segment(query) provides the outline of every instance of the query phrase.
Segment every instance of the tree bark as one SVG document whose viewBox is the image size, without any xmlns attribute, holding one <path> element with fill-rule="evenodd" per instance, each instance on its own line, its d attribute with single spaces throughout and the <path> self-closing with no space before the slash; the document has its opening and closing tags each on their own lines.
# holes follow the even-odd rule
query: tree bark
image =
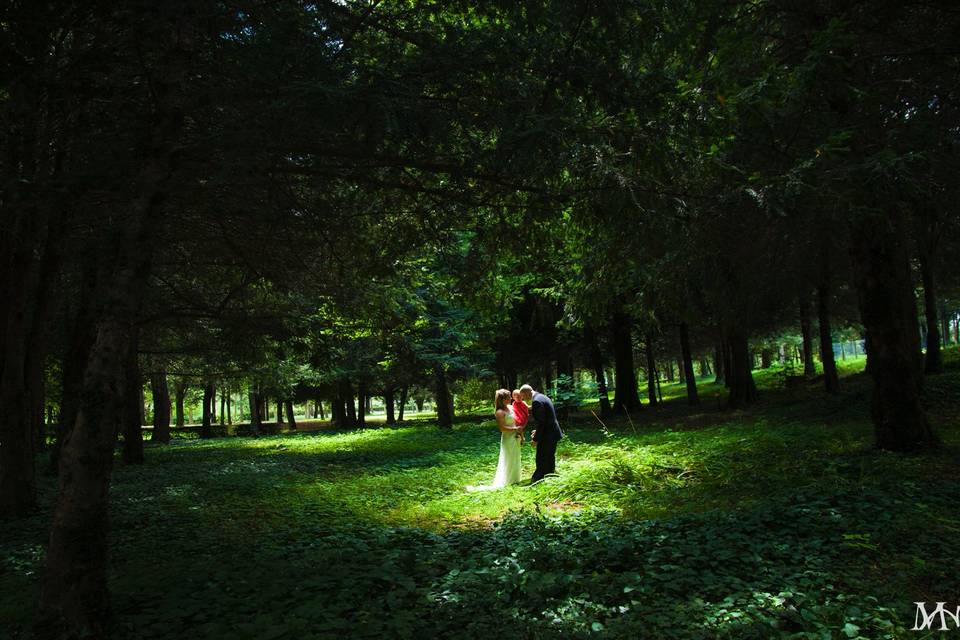
<svg viewBox="0 0 960 640">
<path fill-rule="evenodd" d="M 284 403 L 285 410 L 288 424 L 292 430 L 297 430 L 297 424 L 296 424 L 292 400 L 288 399 Z"/>
<path fill-rule="evenodd" d="M 110 612 L 107 580 L 109 516 L 109 489 L 117 427 L 121 418 L 125 388 L 124 364 L 132 345 L 132 324 L 138 312 L 150 269 L 156 226 L 163 212 L 162 201 L 167 182 L 173 170 L 172 140 L 179 134 L 180 114 L 174 110 L 161 109 L 156 132 L 138 179 L 138 195 L 118 229 L 112 263 L 106 267 L 96 297 L 94 338 L 83 370 L 82 389 L 75 417 L 65 433 L 59 456 L 59 492 L 54 510 L 37 615 L 37 636 L 103 637 Z M 162 105 L 165 86 L 174 86 L 178 83 L 158 80 L 155 91 Z"/>
<path fill-rule="evenodd" d="M 697 386 L 690 349 L 688 327 L 686 323 L 681 323 L 679 331 L 680 335 L 681 349 L 684 378 L 686 384 L 688 404 L 691 406 L 698 406 L 699 402 Z"/>
<path fill-rule="evenodd" d="M 283 402 L 278 396 L 276 404 L 276 424 L 278 432 L 282 431 L 284 426 L 284 411 Z"/>
<path fill-rule="evenodd" d="M 405 406 L 407 402 L 408 391 L 409 389 L 407 385 L 404 385 L 401 390 L 400 398 L 400 402 L 398 414 L 398 419 L 401 423 L 403 421 L 404 417 Z"/>
<path fill-rule="evenodd" d="M 176 381 L 174 387 L 175 392 L 176 410 L 175 421 L 176 427 L 181 427 L 185 426 L 185 413 L 184 406 L 186 391 L 186 380 L 180 376 Z"/>
<path fill-rule="evenodd" d="M 726 349 L 724 341 L 721 339 L 720 343 L 716 347 L 714 351 L 714 357 L 715 383 L 725 383 L 724 367 L 726 356 Z"/>
<path fill-rule="evenodd" d="M 821 360 L 823 368 L 825 389 L 828 393 L 835 394 L 839 392 L 839 379 L 833 349 L 833 342 L 830 318 L 830 300 L 831 294 L 829 270 L 826 266 L 822 271 L 820 281 L 817 288 L 818 308 L 818 318 Z"/>
<path fill-rule="evenodd" d="M 937 373 L 942 371 L 941 338 L 935 277 L 931 254 L 924 239 L 920 239 L 917 244 L 921 247 L 918 253 L 924 297 L 925 323 L 926 333 L 926 352 L 924 362 L 924 372 L 929 373 Z"/>
<path fill-rule="evenodd" d="M 810 377 L 814 376 L 816 372 L 813 358 L 812 341 L 812 336 L 809 294 L 804 286 L 799 296 L 799 307 L 802 342 L 802 355 L 804 367 L 804 375 Z"/>
<path fill-rule="evenodd" d="M 122 460 L 125 464 L 142 464 L 144 460 L 144 451 L 142 433 L 142 377 L 139 364 L 139 348 L 138 329 L 134 327 L 131 331 L 131 342 L 125 365 L 125 404 L 122 419 L 122 429 L 123 437 Z"/>
<path fill-rule="evenodd" d="M 441 428 L 452 428 L 453 422 L 453 414 L 451 402 L 451 398 L 444 371 L 442 367 L 438 365 L 434 370 L 435 398 L 437 408 L 438 424 Z"/>
<path fill-rule="evenodd" d="M 757 400 L 757 390 L 752 375 L 752 365 L 749 353 L 749 347 L 746 335 L 741 329 L 734 327 L 728 329 L 726 340 L 730 354 L 730 367 L 727 373 L 727 378 L 730 384 L 728 403 L 728 409 L 743 409 Z"/>
<path fill-rule="evenodd" d="M 213 437 L 212 425 L 213 415 L 212 411 L 213 405 L 214 384 L 210 381 L 205 381 L 203 389 L 202 414 L 202 422 L 199 437 L 206 439 Z"/>
<path fill-rule="evenodd" d="M 908 451 L 935 445 L 937 441 L 921 405 L 920 394 L 922 378 L 918 323 L 908 258 L 903 241 L 905 233 L 902 215 L 895 205 L 885 208 L 882 216 L 861 215 L 861 219 L 851 221 L 850 237 L 862 323 L 866 329 L 868 372 L 874 382 L 871 413 L 875 429 L 875 443 L 878 448 L 896 451 Z"/>
<path fill-rule="evenodd" d="M 232 391 L 228 390 L 225 395 L 226 399 L 226 419 L 228 425 L 232 426 Z"/>
<path fill-rule="evenodd" d="M 639 411 L 641 406 L 637 388 L 637 383 L 633 357 L 632 330 L 632 319 L 625 313 L 619 312 L 613 315 L 611 323 L 616 375 L 616 386 L 613 413 Z"/>
<path fill-rule="evenodd" d="M 353 389 L 351 384 L 348 380 L 344 380 L 342 384 L 342 396 L 344 399 L 346 406 L 346 415 L 348 426 L 353 427 L 357 426 L 357 413 L 354 401 Z"/>
<path fill-rule="evenodd" d="M 645 348 L 647 368 L 646 375 L 647 379 L 648 401 L 650 405 L 654 405 L 658 403 L 657 386 L 657 382 L 658 374 L 656 368 L 656 364 L 653 346 L 653 335 L 648 333 L 646 336 L 646 343 Z"/>
<path fill-rule="evenodd" d="M 250 425 L 252 435 L 257 436 L 261 433 L 262 427 L 262 409 L 260 395 L 258 392 L 250 391 L 248 396 L 250 411 Z"/>
<path fill-rule="evenodd" d="M 357 426 L 364 429 L 366 425 L 366 418 L 368 405 L 367 401 L 368 401 L 366 385 L 363 381 L 358 384 L 358 400 L 357 405 L 358 409 L 357 418 Z"/>
<path fill-rule="evenodd" d="M 153 430 L 151 436 L 151 441 L 166 444 L 170 442 L 170 423 L 171 405 L 166 372 L 162 370 L 151 376 L 151 388 L 154 400 Z"/>
<path fill-rule="evenodd" d="M 393 387 L 388 384 L 384 391 L 384 401 L 386 413 L 386 424 L 392 425 L 396 424 L 394 398 L 395 393 Z"/>
<path fill-rule="evenodd" d="M 606 381 L 603 356 L 595 330 L 589 325 L 585 330 L 585 337 L 588 344 L 590 360 L 591 366 L 593 370 L 596 383 L 601 417 L 608 417 L 612 413 Z"/>
</svg>

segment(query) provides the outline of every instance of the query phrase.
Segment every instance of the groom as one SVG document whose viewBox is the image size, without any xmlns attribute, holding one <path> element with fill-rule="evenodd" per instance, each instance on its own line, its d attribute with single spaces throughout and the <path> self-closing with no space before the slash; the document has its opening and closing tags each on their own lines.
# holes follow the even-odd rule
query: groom
<svg viewBox="0 0 960 640">
<path fill-rule="evenodd" d="M 557 444 L 563 436 L 552 401 L 544 394 L 534 391 L 531 386 L 525 384 L 520 389 L 521 398 L 526 402 L 532 403 L 531 415 L 536 428 L 531 435 L 531 444 L 536 447 L 536 469 L 531 479 L 531 483 L 539 482 L 547 474 L 555 473 L 555 459 Z"/>
</svg>

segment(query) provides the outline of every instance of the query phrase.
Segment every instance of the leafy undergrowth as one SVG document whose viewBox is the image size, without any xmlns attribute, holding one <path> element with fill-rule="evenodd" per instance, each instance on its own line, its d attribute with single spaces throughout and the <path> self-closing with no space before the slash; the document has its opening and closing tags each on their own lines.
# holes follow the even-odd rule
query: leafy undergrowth
<svg viewBox="0 0 960 640">
<path fill-rule="evenodd" d="M 497 438 L 490 424 L 479 418 L 461 421 L 451 433 L 423 425 L 393 429 L 179 442 L 164 448 L 148 447 L 146 465 L 116 469 L 112 494 L 114 531 L 111 580 L 118 638 L 221 638 L 432 637 L 436 636 L 740 638 L 913 637 L 913 601 L 955 601 L 960 585 L 954 570 L 960 557 L 960 475 L 957 462 L 960 373 L 953 351 L 949 371 L 927 380 L 927 405 L 946 447 L 934 455 L 902 456 L 871 450 L 864 379 L 844 378 L 844 394 L 830 399 L 811 386 L 776 392 L 778 371 L 758 375 L 765 399 L 749 413 L 720 413 L 710 404 L 708 384 L 703 408 L 693 413 L 680 401 L 602 426 L 589 416 L 572 420 L 560 449 L 559 477 L 533 487 L 518 486 L 499 491 L 467 491 L 465 487 L 490 482 L 496 462 Z M 29 625 L 49 511 L 0 529 L 0 622 L 13 636 Z M 48 504 L 54 490 L 49 479 L 42 489 Z M 524 469 L 532 471 L 532 450 L 527 448 Z"/>
</svg>

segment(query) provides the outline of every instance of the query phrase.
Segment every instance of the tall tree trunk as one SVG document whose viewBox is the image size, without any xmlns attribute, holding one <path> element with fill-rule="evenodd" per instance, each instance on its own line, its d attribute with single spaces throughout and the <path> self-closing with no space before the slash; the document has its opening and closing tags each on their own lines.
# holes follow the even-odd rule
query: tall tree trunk
<svg viewBox="0 0 960 640">
<path fill-rule="evenodd" d="M 343 383 L 343 395 L 346 405 L 346 416 L 350 427 L 354 427 L 357 426 L 357 414 L 356 407 L 354 403 L 354 398 L 352 384 L 346 380 Z"/>
<path fill-rule="evenodd" d="M 926 353 L 924 363 L 924 369 L 926 373 L 937 373 L 942 371 L 941 339 L 935 278 L 931 255 L 924 240 L 920 239 L 917 243 L 920 247 L 919 260 L 924 296 L 926 339 Z"/>
<path fill-rule="evenodd" d="M 438 365 L 434 370 L 435 396 L 438 419 L 438 425 L 442 428 L 452 428 L 453 422 L 453 415 L 451 398 L 446 379 L 445 373 L 442 367 Z"/>
<path fill-rule="evenodd" d="M 221 386 L 221 392 L 219 396 L 220 401 L 219 422 L 220 426 L 225 426 L 226 418 L 226 399 L 227 395 L 225 388 Z"/>
<path fill-rule="evenodd" d="M 949 316 L 947 311 L 946 306 L 943 302 L 940 302 L 940 323 L 942 340 L 942 344 L 944 347 L 949 346 L 951 337 L 950 330 Z"/>
<path fill-rule="evenodd" d="M 211 381 L 205 381 L 203 389 L 202 414 L 202 422 L 199 437 L 205 439 L 213 437 L 212 424 L 213 417 L 212 410 L 213 405 L 214 383 Z"/>
<path fill-rule="evenodd" d="M 386 413 L 386 424 L 392 425 L 396 424 L 395 414 L 394 397 L 395 394 L 394 387 L 388 384 L 384 391 L 384 402 Z"/>
<path fill-rule="evenodd" d="M 404 385 L 401 389 L 399 410 L 398 413 L 398 420 L 402 422 L 404 418 L 404 413 L 409 389 L 407 385 Z"/>
<path fill-rule="evenodd" d="M 138 196 L 132 203 L 116 237 L 111 265 L 106 268 L 96 296 L 94 339 L 84 367 L 82 390 L 75 417 L 65 433 L 59 456 L 59 491 L 54 509 L 35 626 L 40 637 L 102 637 L 110 612 L 107 578 L 109 519 L 109 490 L 117 428 L 121 418 L 125 388 L 124 364 L 132 345 L 131 334 L 149 274 L 156 224 L 162 215 L 164 189 L 173 169 L 172 140 L 179 135 L 180 113 L 161 107 L 153 140 L 138 179 Z M 162 105 L 167 87 L 179 86 L 179 81 L 159 76 L 154 91 Z"/>
<path fill-rule="evenodd" d="M 142 464 L 144 460 L 144 450 L 142 434 L 142 376 L 139 364 L 139 331 L 136 327 L 131 332 L 131 342 L 126 360 L 124 373 L 125 377 L 125 404 L 122 419 L 122 428 L 123 438 L 122 459 L 125 464 Z"/>
<path fill-rule="evenodd" d="M 763 347 L 760 352 L 761 368 L 766 369 L 771 366 L 771 353 L 769 347 Z"/>
<path fill-rule="evenodd" d="M 326 416 L 324 407 L 323 402 L 322 400 L 318 400 L 317 403 L 317 407 L 319 410 L 319 419 L 324 420 L 326 420 Z"/>
<path fill-rule="evenodd" d="M 361 428 L 365 428 L 366 424 L 366 418 L 368 406 L 368 402 L 367 391 L 365 382 L 360 382 L 358 385 L 358 404 L 357 425 Z"/>
<path fill-rule="evenodd" d="M 723 369 L 724 373 L 723 380 L 725 388 L 730 389 L 732 382 L 732 373 L 731 348 L 728 337 L 727 339 L 726 337 L 721 341 Z"/>
<path fill-rule="evenodd" d="M 937 442 L 921 405 L 920 394 L 922 378 L 918 323 L 908 258 L 903 241 L 905 235 L 902 214 L 895 205 L 885 209 L 882 216 L 866 216 L 851 222 L 850 234 L 861 318 L 867 333 L 868 372 L 874 382 L 871 414 L 875 429 L 875 443 L 879 448 L 897 451 L 907 451 L 929 446 Z"/>
<path fill-rule="evenodd" d="M 278 396 L 276 404 L 276 426 L 278 432 L 282 431 L 284 426 L 284 420 L 283 416 L 284 412 L 283 404 L 282 400 Z"/>
<path fill-rule="evenodd" d="M 728 409 L 742 409 L 756 401 L 757 391 L 752 375 L 752 363 L 750 358 L 748 340 L 742 329 L 732 327 L 727 330 L 727 342 L 730 355 L 730 367 L 726 374 L 730 384 L 730 390 L 728 398 Z"/>
<path fill-rule="evenodd" d="M 255 436 L 259 435 L 262 429 L 262 414 L 261 401 L 259 393 L 251 390 L 248 394 L 249 405 L 250 409 L 250 421 L 251 433 Z"/>
<path fill-rule="evenodd" d="M 716 347 L 714 351 L 714 359 L 715 383 L 725 383 L 724 368 L 726 353 L 726 348 L 722 338 L 720 342 Z"/>
<path fill-rule="evenodd" d="M 804 375 L 810 377 L 815 375 L 816 371 L 813 357 L 811 319 L 809 294 L 804 285 L 799 297 L 800 320 L 802 340 L 802 355 L 804 366 Z"/>
<path fill-rule="evenodd" d="M 178 377 L 174 385 L 175 395 L 175 405 L 176 407 L 175 422 L 176 427 L 185 427 L 185 409 L 184 407 L 186 391 L 186 380 L 182 377 Z"/>
<path fill-rule="evenodd" d="M 654 405 L 658 403 L 657 386 L 658 379 L 654 350 L 654 339 L 652 334 L 648 333 L 646 336 L 646 344 L 645 346 L 647 369 L 646 375 L 647 379 L 648 401 L 650 405 Z"/>
<path fill-rule="evenodd" d="M 226 399 L 226 419 L 228 425 L 232 426 L 232 391 L 228 390 L 225 395 Z"/>
<path fill-rule="evenodd" d="M 216 382 L 211 382 L 210 394 L 210 411 L 211 423 L 216 423 L 217 421 L 216 407 L 217 391 Z"/>
<path fill-rule="evenodd" d="M 297 430 L 297 424 L 296 424 L 292 400 L 288 398 L 284 403 L 285 410 L 288 424 L 292 430 Z"/>
<path fill-rule="evenodd" d="M 162 369 L 151 376 L 151 388 L 154 400 L 153 430 L 151 436 L 151 441 L 166 444 L 170 442 L 170 423 L 171 405 L 166 373 Z"/>
<path fill-rule="evenodd" d="M 680 336 L 683 371 L 685 376 L 684 379 L 686 384 L 688 404 L 691 406 L 697 406 L 699 402 L 696 379 L 694 371 L 689 341 L 688 327 L 686 323 L 681 323 L 679 332 Z"/>
<path fill-rule="evenodd" d="M 344 400 L 342 393 L 343 386 L 342 382 L 337 384 L 333 398 L 331 402 L 331 419 L 333 424 L 339 428 L 344 428 L 346 419 Z"/>
<path fill-rule="evenodd" d="M 37 504 L 34 453 L 31 414 L 26 375 L 29 359 L 30 316 L 29 307 L 32 301 L 33 287 L 32 266 L 37 234 L 35 214 L 28 212 L 15 217 L 9 239 L 4 243 L 5 255 L 1 256 L 6 277 L 3 287 L 6 293 L 3 302 L 4 333 L 2 339 L 2 368 L 0 372 L 0 477 L 0 518 L 19 518 L 33 511 Z"/>
<path fill-rule="evenodd" d="M 818 317 L 821 360 L 823 367 L 825 388 L 828 393 L 835 394 L 839 392 L 839 379 L 833 349 L 833 342 L 830 318 L 830 299 L 831 295 L 829 270 L 824 268 L 817 288 L 818 306 Z"/>
<path fill-rule="evenodd" d="M 612 413 L 605 376 L 603 355 L 601 350 L 596 332 L 590 325 L 585 330 L 585 337 L 588 345 L 591 368 L 593 369 L 598 394 L 600 413 L 601 417 L 608 417 Z"/>
<path fill-rule="evenodd" d="M 632 319 L 625 313 L 619 312 L 613 316 L 611 324 L 616 374 L 616 386 L 613 413 L 640 411 L 641 406 L 637 388 L 637 383 L 633 357 L 632 330 Z"/>
</svg>

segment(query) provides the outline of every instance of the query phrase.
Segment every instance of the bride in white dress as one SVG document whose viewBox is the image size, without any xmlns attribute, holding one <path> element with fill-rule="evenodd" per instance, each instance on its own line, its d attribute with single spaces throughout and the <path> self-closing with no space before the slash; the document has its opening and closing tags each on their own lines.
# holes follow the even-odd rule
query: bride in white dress
<svg viewBox="0 0 960 640">
<path fill-rule="evenodd" d="M 518 483 L 521 479 L 521 446 L 523 442 L 523 428 L 515 425 L 511 407 L 512 393 L 506 389 L 501 389 L 496 392 L 495 401 L 495 413 L 497 426 L 501 434 L 499 460 L 492 488 L 500 488 L 510 484 Z"/>
</svg>

